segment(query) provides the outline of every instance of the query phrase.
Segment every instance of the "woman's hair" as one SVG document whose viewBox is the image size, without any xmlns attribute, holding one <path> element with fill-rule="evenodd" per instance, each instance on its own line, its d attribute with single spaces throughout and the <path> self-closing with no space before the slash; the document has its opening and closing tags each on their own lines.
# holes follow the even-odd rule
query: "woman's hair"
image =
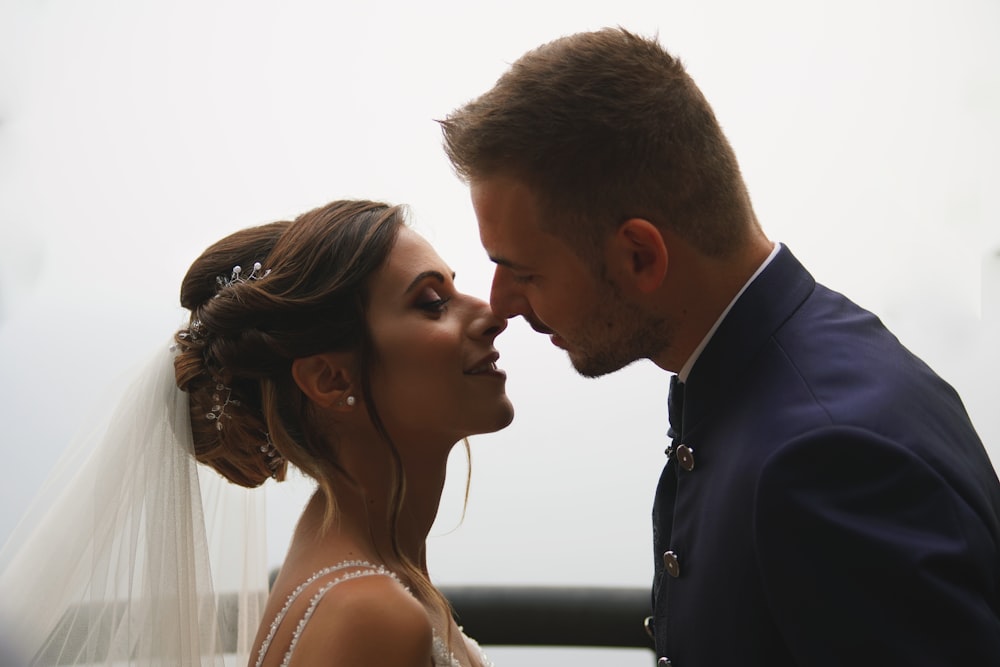
<svg viewBox="0 0 1000 667">
<path fill-rule="evenodd" d="M 241 230 L 213 244 L 192 264 L 181 285 L 181 304 L 191 312 L 189 325 L 174 335 L 179 348 L 175 363 L 177 385 L 189 393 L 192 428 L 196 458 L 241 486 L 256 487 L 270 477 L 283 478 L 287 460 L 315 479 L 330 499 L 329 480 L 344 472 L 333 457 L 329 435 L 312 426 L 310 403 L 292 379 L 291 366 L 295 359 L 332 351 L 353 352 L 359 360 L 359 390 L 369 400 L 368 374 L 374 353 L 366 318 L 368 281 L 385 261 L 405 220 L 402 208 L 370 201 L 336 201 L 295 218 Z M 373 402 L 368 406 L 377 420 Z"/>
<path fill-rule="evenodd" d="M 326 501 L 326 527 L 335 515 L 337 506 L 332 480 L 352 480 L 337 460 L 335 435 L 319 427 L 312 417 L 311 403 L 292 378 L 292 361 L 323 352 L 343 351 L 355 354 L 357 384 L 375 428 L 383 437 L 392 461 L 389 504 L 393 550 L 424 599 L 442 600 L 417 567 L 399 552 L 397 523 L 406 487 L 399 451 L 386 431 L 371 391 L 370 375 L 376 355 L 367 319 L 369 279 L 385 262 L 405 221 L 404 208 L 371 201 L 336 201 L 290 220 L 243 229 L 213 244 L 192 264 L 182 283 L 180 301 L 191 312 L 189 324 L 174 334 L 178 352 L 174 362 L 177 385 L 188 393 L 195 457 L 234 483 L 254 488 L 271 477 L 282 480 L 289 462 L 317 481 Z"/>
<path fill-rule="evenodd" d="M 500 175 L 516 178 L 531 188 L 551 229 L 587 257 L 622 222 L 632 217 L 642 217 L 665 229 L 671 229 L 705 253 L 720 256 L 735 250 L 756 222 L 734 152 L 704 96 L 679 61 L 664 50 L 655 39 L 642 38 L 623 29 L 607 29 L 563 37 L 523 54 L 489 91 L 448 115 L 441 123 L 445 150 L 458 176 L 468 182 Z"/>
</svg>

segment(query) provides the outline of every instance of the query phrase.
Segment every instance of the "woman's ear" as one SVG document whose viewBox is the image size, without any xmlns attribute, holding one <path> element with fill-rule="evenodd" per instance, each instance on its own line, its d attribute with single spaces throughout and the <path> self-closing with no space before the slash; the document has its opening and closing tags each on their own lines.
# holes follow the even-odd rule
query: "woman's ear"
<svg viewBox="0 0 1000 667">
<path fill-rule="evenodd" d="M 639 292 L 645 294 L 655 291 L 662 283 L 666 275 L 669 258 L 669 254 L 662 233 L 652 222 L 641 218 L 630 218 L 620 225 L 610 246 L 612 255 L 610 259 L 620 280 L 625 280 Z"/>
<path fill-rule="evenodd" d="M 351 393 L 351 374 L 349 370 L 349 355 L 342 353 L 322 353 L 296 359 L 292 361 L 291 372 L 295 383 L 308 398 L 319 407 L 343 406 L 348 405 L 347 399 Z M 349 404 L 353 405 L 352 399 Z"/>
</svg>

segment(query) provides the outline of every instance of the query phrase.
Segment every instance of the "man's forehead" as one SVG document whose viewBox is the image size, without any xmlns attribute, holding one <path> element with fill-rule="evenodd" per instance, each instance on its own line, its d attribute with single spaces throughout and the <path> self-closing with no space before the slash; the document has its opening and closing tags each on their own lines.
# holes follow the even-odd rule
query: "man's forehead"
<svg viewBox="0 0 1000 667">
<path fill-rule="evenodd" d="M 535 214 L 537 210 L 537 197 L 531 187 L 522 180 L 501 174 L 483 178 L 470 182 L 470 192 L 474 207 L 505 210 L 516 209 L 522 213 L 530 213 Z"/>
</svg>

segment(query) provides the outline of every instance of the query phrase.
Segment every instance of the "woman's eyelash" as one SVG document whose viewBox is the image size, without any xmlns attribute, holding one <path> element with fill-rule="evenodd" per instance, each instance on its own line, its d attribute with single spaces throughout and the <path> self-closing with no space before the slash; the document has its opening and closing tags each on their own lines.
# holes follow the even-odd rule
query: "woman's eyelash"
<svg viewBox="0 0 1000 667">
<path fill-rule="evenodd" d="M 447 307 L 448 302 L 450 301 L 450 297 L 441 297 L 441 298 L 425 301 L 418 304 L 418 307 L 425 310 L 433 312 L 443 312 Z"/>
</svg>

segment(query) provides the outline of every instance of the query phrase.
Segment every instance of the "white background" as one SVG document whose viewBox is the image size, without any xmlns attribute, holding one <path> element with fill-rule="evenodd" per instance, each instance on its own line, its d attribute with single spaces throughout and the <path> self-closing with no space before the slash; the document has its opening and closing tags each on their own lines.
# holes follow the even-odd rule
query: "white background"
<svg viewBox="0 0 1000 667">
<path fill-rule="evenodd" d="M 106 408 L 96 397 L 120 385 L 131 366 L 167 339 L 184 314 L 176 304 L 179 282 L 188 264 L 210 243 L 237 228 L 292 216 L 338 197 L 370 198 L 411 205 L 413 224 L 457 271 L 459 288 L 486 296 L 492 270 L 480 246 L 466 189 L 453 175 L 443 154 L 436 119 L 485 90 L 524 51 L 561 35 L 615 24 L 652 35 L 681 57 L 708 97 L 737 151 L 761 222 L 772 239 L 786 242 L 819 280 L 879 314 L 899 338 L 958 388 L 995 462 L 1000 459 L 1000 418 L 997 413 L 1000 325 L 1000 5 L 994 0 L 672 1 L 347 2 L 0 0 L 0 423 L 3 427 L 4 482 L 0 486 L 0 541 L 8 534 L 84 414 Z M 648 508 L 663 459 L 667 374 L 645 362 L 598 381 L 578 378 L 561 352 L 516 320 L 498 341 L 518 415 L 507 431 L 473 439 L 473 477 L 466 518 L 460 526 L 465 464 L 459 449 L 429 550 L 432 574 L 439 583 L 522 583 L 648 586 L 652 570 Z M 491 650 L 498 664 L 650 664 L 646 653 Z M 271 562 L 278 564 L 307 485 L 269 485 Z"/>
</svg>

